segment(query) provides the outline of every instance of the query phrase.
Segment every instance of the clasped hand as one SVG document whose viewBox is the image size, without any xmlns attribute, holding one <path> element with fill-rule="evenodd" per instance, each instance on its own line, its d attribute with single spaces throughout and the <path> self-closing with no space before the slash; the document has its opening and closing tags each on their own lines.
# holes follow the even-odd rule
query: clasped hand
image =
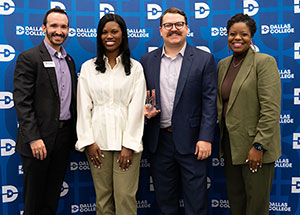
<svg viewBox="0 0 300 215">
<path fill-rule="evenodd" d="M 96 168 L 100 168 L 104 165 L 103 163 L 104 155 L 99 147 L 96 143 L 92 143 L 94 144 L 87 146 L 87 153 L 89 157 L 91 162 Z M 128 170 L 128 169 L 132 164 L 132 156 L 133 152 L 132 150 L 122 146 L 121 152 L 119 153 L 117 161 L 119 163 L 119 167 L 124 171 Z"/>
</svg>

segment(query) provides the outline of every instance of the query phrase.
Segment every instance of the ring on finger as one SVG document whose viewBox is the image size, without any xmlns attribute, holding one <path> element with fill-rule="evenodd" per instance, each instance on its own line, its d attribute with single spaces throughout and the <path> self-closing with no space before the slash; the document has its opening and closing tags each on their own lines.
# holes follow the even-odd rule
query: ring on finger
<svg viewBox="0 0 300 215">
<path fill-rule="evenodd" d="M 131 160 L 127 160 L 127 163 L 131 162 L 129 161 Z"/>
<path fill-rule="evenodd" d="M 89 158 L 92 160 L 94 160 L 94 158 L 92 157 Z"/>
</svg>

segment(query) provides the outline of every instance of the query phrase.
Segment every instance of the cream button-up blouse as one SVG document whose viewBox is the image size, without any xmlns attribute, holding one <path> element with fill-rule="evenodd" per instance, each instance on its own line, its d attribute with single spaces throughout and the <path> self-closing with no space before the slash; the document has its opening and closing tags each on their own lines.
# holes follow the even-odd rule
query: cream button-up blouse
<svg viewBox="0 0 300 215">
<path fill-rule="evenodd" d="M 120 55 L 113 69 L 109 65 L 106 56 L 104 59 L 106 63 L 106 70 L 104 74 L 96 70 L 94 62 L 96 58 L 88 60 L 82 65 L 80 75 L 78 80 L 77 101 L 77 130 L 78 140 L 75 147 L 80 151 L 84 151 L 85 147 L 96 142 L 100 149 L 106 151 L 121 151 L 122 146 L 133 150 L 140 153 L 143 150 L 142 139 L 144 123 L 144 107 L 146 96 L 146 85 L 142 65 L 137 61 L 131 58 L 131 74 L 126 76 Z"/>
</svg>

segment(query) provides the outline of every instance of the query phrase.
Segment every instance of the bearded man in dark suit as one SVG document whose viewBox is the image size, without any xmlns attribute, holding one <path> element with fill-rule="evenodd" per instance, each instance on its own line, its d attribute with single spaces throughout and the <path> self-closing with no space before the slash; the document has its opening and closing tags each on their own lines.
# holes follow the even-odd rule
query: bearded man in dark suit
<svg viewBox="0 0 300 215">
<path fill-rule="evenodd" d="M 73 60 L 66 52 L 62 45 L 68 35 L 69 29 L 69 24 L 68 17 L 65 11 L 57 8 L 48 11 L 45 15 L 43 22 L 42 28 L 45 33 L 45 40 L 39 45 L 21 53 L 18 57 L 14 75 L 14 98 L 15 108 L 19 124 L 17 139 L 16 151 L 21 155 L 22 159 L 24 178 L 23 199 L 24 197 L 24 214 L 37 215 L 55 215 L 57 210 L 61 189 L 68 163 L 70 151 L 76 141 L 76 80 L 75 65 Z"/>
</svg>

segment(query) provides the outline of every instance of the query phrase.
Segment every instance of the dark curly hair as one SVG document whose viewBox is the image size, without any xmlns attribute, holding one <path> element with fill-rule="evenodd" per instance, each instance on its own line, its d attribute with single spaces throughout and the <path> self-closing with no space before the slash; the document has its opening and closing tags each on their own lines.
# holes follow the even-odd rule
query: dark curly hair
<svg viewBox="0 0 300 215">
<path fill-rule="evenodd" d="M 130 75 L 131 65 L 130 56 L 130 52 L 128 42 L 128 37 L 126 24 L 122 17 L 116 14 L 105 14 L 100 20 L 98 24 L 97 31 L 97 57 L 95 62 L 96 66 L 96 70 L 102 72 L 100 73 L 105 73 L 106 69 L 105 64 L 103 57 L 105 53 L 105 48 L 102 42 L 101 35 L 102 37 L 103 29 L 104 27 L 107 22 L 113 21 L 119 24 L 120 27 L 122 32 L 122 42 L 120 46 L 120 53 L 122 53 L 121 61 L 124 66 L 126 75 Z"/>
<path fill-rule="evenodd" d="M 249 28 L 251 35 L 251 37 L 253 37 L 257 29 L 255 21 L 249 16 L 247 14 L 239 13 L 237 14 L 236 14 L 228 20 L 227 25 L 227 33 L 229 33 L 230 28 L 236 23 L 242 22 L 246 24 Z"/>
</svg>

